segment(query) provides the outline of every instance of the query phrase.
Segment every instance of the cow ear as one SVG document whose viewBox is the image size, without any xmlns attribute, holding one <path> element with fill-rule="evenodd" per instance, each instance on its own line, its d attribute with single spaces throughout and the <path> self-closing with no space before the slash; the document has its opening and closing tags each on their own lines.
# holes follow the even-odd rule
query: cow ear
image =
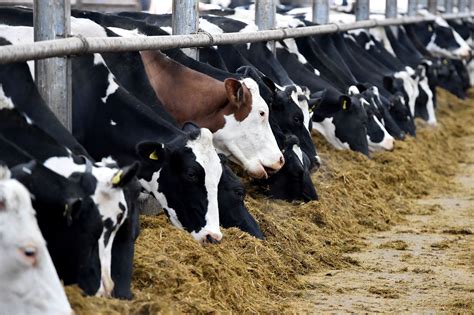
<svg viewBox="0 0 474 315">
<path fill-rule="evenodd" d="M 227 97 L 232 103 L 240 105 L 244 103 L 244 92 L 243 87 L 241 82 L 235 79 L 231 78 L 227 78 L 224 82 Z"/>
<path fill-rule="evenodd" d="M 134 162 L 134 163 L 119 170 L 112 178 L 112 183 L 113 187 L 123 187 L 129 183 L 136 175 L 138 172 L 140 167 L 140 163 L 138 162 Z"/>
<path fill-rule="evenodd" d="M 350 98 L 346 95 L 341 95 L 339 98 L 339 104 L 340 104 L 342 109 L 345 110 L 349 110 L 351 106 L 352 102 Z"/>
<path fill-rule="evenodd" d="M 68 178 L 78 182 L 76 183 L 78 183 L 86 195 L 93 195 L 95 191 L 97 184 L 97 180 L 91 173 L 73 172 Z"/>
<path fill-rule="evenodd" d="M 266 76 L 263 76 L 261 79 L 266 86 L 273 92 L 275 92 L 277 89 L 275 84 L 271 79 Z"/>
<path fill-rule="evenodd" d="M 143 162 L 148 163 L 161 163 L 164 159 L 167 153 L 165 148 L 163 144 L 157 142 L 149 141 L 144 141 L 137 144 L 136 148 L 136 152 Z"/>
</svg>

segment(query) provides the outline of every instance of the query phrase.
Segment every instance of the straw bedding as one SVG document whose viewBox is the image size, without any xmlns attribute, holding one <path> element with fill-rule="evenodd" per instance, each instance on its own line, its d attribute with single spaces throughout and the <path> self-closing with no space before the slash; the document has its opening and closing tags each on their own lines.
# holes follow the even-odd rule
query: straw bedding
<svg viewBox="0 0 474 315">
<path fill-rule="evenodd" d="M 76 314 L 144 314 L 185 312 L 200 313 L 226 312 L 241 313 L 270 313 L 291 312 L 290 301 L 296 300 L 306 286 L 298 276 L 318 271 L 324 268 L 339 268 L 359 263 L 344 257 L 344 253 L 359 250 L 363 245 L 357 234 L 368 230 L 384 230 L 403 219 L 403 214 L 418 211 L 412 200 L 434 191 L 454 189 L 449 179 L 462 159 L 464 148 L 460 145 L 459 137 L 473 131 L 471 126 L 474 115 L 474 103 L 468 100 L 462 101 L 444 91 L 438 90 L 438 127 L 433 128 L 418 122 L 418 137 L 396 142 L 395 151 L 375 154 L 369 159 L 358 153 L 334 150 L 316 134 L 314 139 L 323 162 L 321 169 L 312 176 L 321 200 L 304 204 L 268 200 L 250 187 L 245 203 L 259 223 L 266 237 L 265 241 L 257 240 L 236 229 L 224 230 L 224 239 L 220 245 L 201 246 L 186 233 L 171 226 L 164 216 L 141 216 L 141 234 L 136 245 L 133 286 L 134 300 L 128 301 L 83 296 L 78 287 L 65 287 Z"/>
</svg>

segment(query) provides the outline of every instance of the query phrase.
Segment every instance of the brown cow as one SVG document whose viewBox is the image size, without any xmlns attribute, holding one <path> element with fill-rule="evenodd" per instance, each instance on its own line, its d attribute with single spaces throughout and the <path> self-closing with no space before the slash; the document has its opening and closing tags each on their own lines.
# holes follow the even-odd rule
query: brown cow
<svg viewBox="0 0 474 315">
<path fill-rule="evenodd" d="M 145 69 L 153 89 L 167 111 L 181 124 L 187 121 L 193 121 L 201 127 L 210 129 L 214 135 L 214 143 L 217 149 L 242 166 L 253 176 L 258 178 L 267 177 L 266 168 L 276 172 L 283 166 L 284 162 L 283 156 L 279 149 L 268 120 L 269 111 L 268 106 L 260 95 L 257 83 L 249 78 L 241 80 L 229 78 L 222 82 L 186 67 L 174 61 L 158 51 L 142 51 L 141 54 Z"/>
</svg>

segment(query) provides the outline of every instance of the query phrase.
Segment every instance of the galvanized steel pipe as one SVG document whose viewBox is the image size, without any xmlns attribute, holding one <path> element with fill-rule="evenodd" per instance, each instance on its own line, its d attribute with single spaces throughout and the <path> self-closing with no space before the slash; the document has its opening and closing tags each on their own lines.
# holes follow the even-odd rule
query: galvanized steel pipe
<svg viewBox="0 0 474 315">
<path fill-rule="evenodd" d="M 69 55 L 78 55 L 90 53 L 117 52 L 148 50 L 161 50 L 175 48 L 200 47 L 216 45 L 250 43 L 256 42 L 278 40 L 339 32 L 343 31 L 381 26 L 401 25 L 429 21 L 434 21 L 434 17 L 405 17 L 381 20 L 368 20 L 345 24 L 339 23 L 296 28 L 287 28 L 245 33 L 232 33 L 214 34 L 202 33 L 187 35 L 154 36 L 130 38 L 114 37 L 91 37 L 87 38 L 77 37 L 19 45 L 0 46 L 0 63 L 20 62 Z M 450 14 L 441 15 L 446 19 L 456 19 L 473 17 L 474 13 Z"/>
</svg>

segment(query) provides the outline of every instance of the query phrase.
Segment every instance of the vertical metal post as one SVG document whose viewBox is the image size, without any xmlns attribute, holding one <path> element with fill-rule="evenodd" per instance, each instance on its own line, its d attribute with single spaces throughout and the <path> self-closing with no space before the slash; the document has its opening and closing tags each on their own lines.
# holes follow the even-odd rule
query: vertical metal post
<svg viewBox="0 0 474 315">
<path fill-rule="evenodd" d="M 466 0 L 458 0 L 458 12 L 464 12 L 468 11 L 468 1 Z"/>
<path fill-rule="evenodd" d="M 198 0 L 173 0 L 172 13 L 172 33 L 176 35 L 190 34 L 198 32 L 199 27 Z M 194 59 L 198 59 L 198 48 L 187 48 L 182 50 L 189 56 Z"/>
<path fill-rule="evenodd" d="M 370 16 L 370 0 L 356 0 L 356 5 L 355 9 L 356 19 L 357 21 L 364 20 L 368 20 Z"/>
<path fill-rule="evenodd" d="M 35 80 L 40 93 L 45 101 L 63 124 L 68 130 L 72 131 L 72 96 L 71 63 L 69 57 L 60 57 L 41 60 L 35 62 Z M 34 0 L 34 40 L 39 41 L 65 38 L 69 36 L 70 32 L 70 0 Z"/>
<path fill-rule="evenodd" d="M 255 22 L 259 30 L 264 30 L 271 29 L 275 28 L 276 22 L 276 4 L 274 0 L 256 0 L 255 7 Z M 275 53 L 276 49 L 275 48 L 275 42 L 271 41 L 273 42 L 269 42 L 271 47 L 272 52 Z"/>
<path fill-rule="evenodd" d="M 453 0 L 444 0 L 445 13 L 452 13 L 453 11 Z"/>
<path fill-rule="evenodd" d="M 408 0 L 408 16 L 416 16 L 417 12 L 417 10 L 418 0 Z"/>
<path fill-rule="evenodd" d="M 386 0 L 386 5 L 385 14 L 386 18 L 396 18 L 397 16 L 397 0 Z"/>
<path fill-rule="evenodd" d="M 437 12 L 437 0 L 428 0 L 428 11 L 433 14 L 436 14 Z"/>
<path fill-rule="evenodd" d="M 327 24 L 329 21 L 329 0 L 313 0 L 312 7 L 312 20 L 314 23 L 321 24 Z"/>
</svg>

